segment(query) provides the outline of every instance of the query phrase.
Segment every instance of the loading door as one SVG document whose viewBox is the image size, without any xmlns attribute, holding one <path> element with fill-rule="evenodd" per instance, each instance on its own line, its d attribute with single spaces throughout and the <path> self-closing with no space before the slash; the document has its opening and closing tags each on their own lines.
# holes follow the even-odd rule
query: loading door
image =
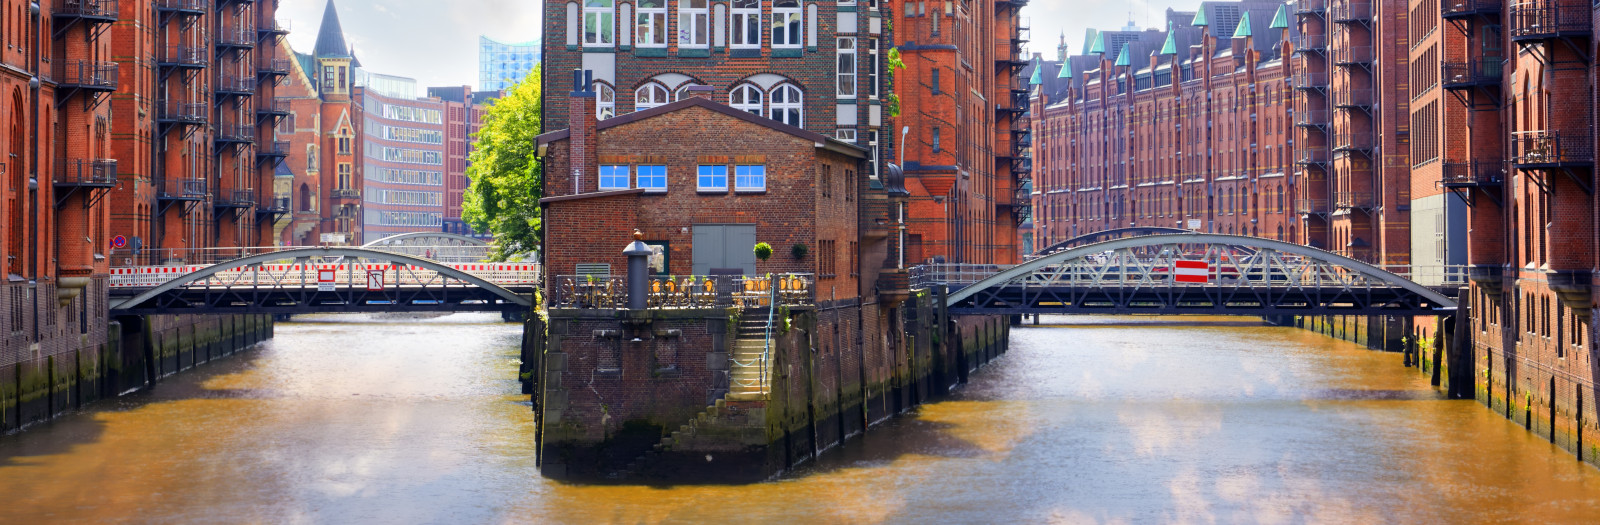
<svg viewBox="0 0 1600 525">
<path fill-rule="evenodd" d="M 730 269 L 738 269 L 743 275 L 755 275 L 755 259 L 753 248 L 756 242 L 756 225 L 694 225 L 693 230 L 693 271 L 695 275 L 711 275 L 713 270 Z"/>
</svg>

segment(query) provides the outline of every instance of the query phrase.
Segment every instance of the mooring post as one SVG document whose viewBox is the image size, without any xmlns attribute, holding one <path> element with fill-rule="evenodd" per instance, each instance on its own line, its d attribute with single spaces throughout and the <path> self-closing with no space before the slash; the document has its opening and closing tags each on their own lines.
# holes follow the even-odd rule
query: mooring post
<svg viewBox="0 0 1600 525">
<path fill-rule="evenodd" d="M 627 307 L 631 310 L 642 310 L 647 308 L 648 286 L 648 258 L 653 253 L 649 246 L 642 242 L 643 234 L 638 230 L 634 230 L 633 235 L 634 241 L 627 246 L 623 253 L 628 257 L 628 300 Z"/>
</svg>

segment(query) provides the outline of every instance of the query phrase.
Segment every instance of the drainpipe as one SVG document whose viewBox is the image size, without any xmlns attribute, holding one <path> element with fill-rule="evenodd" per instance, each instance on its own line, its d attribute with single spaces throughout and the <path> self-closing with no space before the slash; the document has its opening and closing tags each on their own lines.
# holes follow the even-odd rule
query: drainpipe
<svg viewBox="0 0 1600 525">
<path fill-rule="evenodd" d="M 33 309 L 35 316 L 32 326 L 32 341 L 36 343 L 40 341 L 40 332 L 38 315 L 40 302 L 37 286 L 38 277 L 43 273 L 41 260 L 39 232 L 40 228 L 39 219 L 43 209 L 40 204 L 39 177 L 38 171 L 39 161 L 39 141 L 40 99 L 41 43 L 39 35 L 41 28 L 39 23 L 40 7 L 38 1 L 32 1 L 29 7 L 30 12 L 29 27 L 32 34 L 32 69 L 33 75 L 29 82 L 32 111 L 30 116 L 31 124 L 31 155 L 29 167 L 29 182 L 33 211 L 30 215 L 31 231 L 30 255 L 33 273 L 31 282 L 35 285 L 32 295 Z"/>
</svg>

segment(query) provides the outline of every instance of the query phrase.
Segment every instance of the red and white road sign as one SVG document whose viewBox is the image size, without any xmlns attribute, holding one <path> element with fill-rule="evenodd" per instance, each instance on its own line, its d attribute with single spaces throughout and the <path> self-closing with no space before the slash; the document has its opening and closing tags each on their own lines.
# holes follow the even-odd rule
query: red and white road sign
<svg viewBox="0 0 1600 525">
<path fill-rule="evenodd" d="M 1188 283 L 1209 283 L 1210 265 L 1204 261 L 1197 261 L 1179 260 L 1175 264 L 1174 278 L 1175 282 Z"/>
<path fill-rule="evenodd" d="M 385 270 L 368 270 L 367 277 L 367 291 L 383 291 L 385 286 Z"/>
<path fill-rule="evenodd" d="M 334 286 L 337 270 L 333 269 L 318 269 L 318 292 L 329 292 L 334 291 Z"/>
</svg>

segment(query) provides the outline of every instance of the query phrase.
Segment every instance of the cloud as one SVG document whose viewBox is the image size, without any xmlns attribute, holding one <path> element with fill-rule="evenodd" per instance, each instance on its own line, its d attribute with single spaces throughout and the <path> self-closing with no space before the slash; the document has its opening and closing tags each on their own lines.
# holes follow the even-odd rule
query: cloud
<svg viewBox="0 0 1600 525">
<path fill-rule="evenodd" d="M 1085 32 L 1089 27 L 1104 30 L 1120 28 L 1131 22 L 1144 29 L 1164 26 L 1165 12 L 1168 8 L 1179 10 L 1195 10 L 1200 0 L 1034 0 L 1022 9 L 1021 16 L 1030 19 L 1031 39 L 1030 50 L 1051 59 L 1055 58 L 1057 46 L 1063 33 L 1072 54 L 1082 53 Z"/>
</svg>

